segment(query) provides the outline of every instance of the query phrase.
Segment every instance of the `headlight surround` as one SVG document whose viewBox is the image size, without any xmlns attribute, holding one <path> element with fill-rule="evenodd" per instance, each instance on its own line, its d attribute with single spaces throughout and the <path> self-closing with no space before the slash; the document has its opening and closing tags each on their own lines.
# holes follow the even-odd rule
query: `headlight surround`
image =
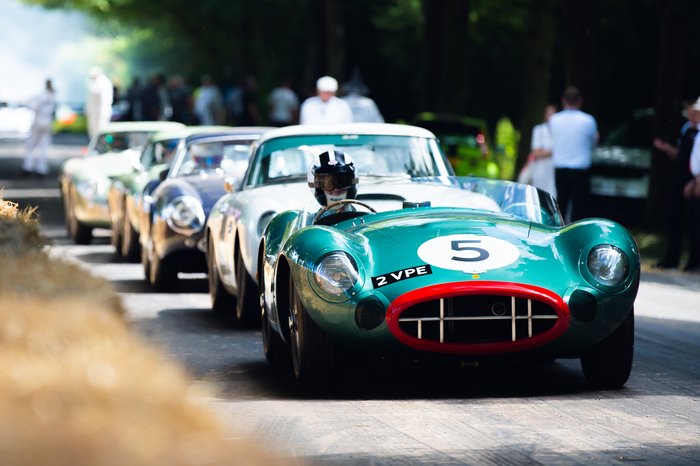
<svg viewBox="0 0 700 466">
<path fill-rule="evenodd" d="M 101 193 L 100 185 L 96 180 L 88 178 L 89 179 L 83 179 L 76 182 L 76 190 L 84 199 L 89 200 L 93 200 L 97 198 Z"/>
<path fill-rule="evenodd" d="M 325 293 L 331 296 L 338 297 L 345 295 L 355 286 L 359 279 L 359 274 L 357 265 L 353 259 L 347 254 L 341 251 L 334 251 L 323 256 L 313 271 L 314 280 L 317 286 Z"/>
<path fill-rule="evenodd" d="M 190 196 L 181 196 L 170 201 L 164 209 L 163 214 L 170 228 L 179 233 L 188 236 L 197 233 L 203 229 L 205 221 L 205 215 L 201 204 L 199 200 Z"/>
<path fill-rule="evenodd" d="M 607 244 L 603 244 L 593 247 L 587 256 L 587 267 L 593 278 L 600 284 L 613 287 L 621 284 L 627 276 L 629 271 L 629 260 L 623 251 L 619 248 L 613 245 Z"/>
</svg>

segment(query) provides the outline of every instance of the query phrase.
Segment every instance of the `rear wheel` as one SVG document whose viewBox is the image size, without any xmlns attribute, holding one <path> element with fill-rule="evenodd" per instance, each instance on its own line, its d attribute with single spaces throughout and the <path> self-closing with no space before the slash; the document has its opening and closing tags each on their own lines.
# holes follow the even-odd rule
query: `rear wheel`
<svg viewBox="0 0 700 466">
<path fill-rule="evenodd" d="M 308 315 L 294 284 L 292 276 L 290 276 L 289 290 L 290 294 L 290 334 L 294 375 L 304 390 L 313 391 L 326 391 L 332 387 L 335 374 L 335 347 L 328 337 Z"/>
<path fill-rule="evenodd" d="M 236 250 L 235 265 L 237 290 L 236 309 L 236 320 L 241 325 L 253 325 L 258 324 L 259 312 L 259 305 L 255 288 L 255 284 L 246 269 L 239 246 Z"/>
<path fill-rule="evenodd" d="M 212 308 L 215 313 L 233 320 L 234 312 L 236 308 L 236 298 L 227 291 L 221 282 L 216 265 L 216 253 L 213 242 L 210 236 L 208 241 L 207 252 L 207 263 L 209 290 L 212 302 Z"/>
<path fill-rule="evenodd" d="M 627 381 L 631 372 L 634 349 L 634 310 L 632 309 L 627 317 L 615 331 L 581 357 L 581 364 L 584 375 L 589 384 L 596 388 L 605 389 L 614 389 L 622 387 Z"/>
</svg>

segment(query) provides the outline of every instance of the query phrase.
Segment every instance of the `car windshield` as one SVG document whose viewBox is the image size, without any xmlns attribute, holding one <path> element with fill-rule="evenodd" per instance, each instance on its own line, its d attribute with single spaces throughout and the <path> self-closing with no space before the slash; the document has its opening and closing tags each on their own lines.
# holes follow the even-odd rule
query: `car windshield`
<svg viewBox="0 0 700 466">
<path fill-rule="evenodd" d="M 111 152 L 116 152 L 125 151 L 129 149 L 137 149 L 144 146 L 152 132 L 142 131 L 127 131 L 123 132 L 115 132 L 103 133 L 98 136 L 94 146 L 90 154 L 91 156 L 100 155 Z"/>
<path fill-rule="evenodd" d="M 360 178 L 357 188 L 356 200 L 369 205 L 379 211 L 394 210 L 406 207 L 419 207 L 423 206 L 464 208 L 476 211 L 487 212 L 550 226 L 563 226 L 564 223 L 555 200 L 551 195 L 530 185 L 501 180 L 486 179 L 477 177 L 450 177 L 417 178 L 401 181 L 397 180 L 380 182 L 364 178 Z M 310 218 L 319 210 L 318 203 L 309 202 L 304 208 Z"/>
<path fill-rule="evenodd" d="M 181 159 L 174 164 L 168 177 L 178 177 L 202 174 L 213 174 L 241 176 L 247 167 L 249 158 L 249 150 L 253 140 L 242 139 L 234 140 L 218 140 L 197 142 L 187 147 Z"/>
<path fill-rule="evenodd" d="M 173 137 L 172 139 L 160 140 L 151 142 L 145 147 L 140 160 L 143 167 L 147 169 L 156 164 L 165 164 L 170 165 L 174 156 L 174 153 L 177 147 L 178 139 Z"/>
<path fill-rule="evenodd" d="M 357 176 L 396 177 L 404 179 L 415 177 L 451 175 L 451 171 L 439 147 L 434 139 L 419 137 L 384 135 L 310 135 L 279 138 L 268 141 L 259 147 L 248 173 L 245 184 L 249 186 L 306 179 L 307 172 L 314 155 L 330 150 L 341 151 L 350 155 L 355 163 Z"/>
</svg>

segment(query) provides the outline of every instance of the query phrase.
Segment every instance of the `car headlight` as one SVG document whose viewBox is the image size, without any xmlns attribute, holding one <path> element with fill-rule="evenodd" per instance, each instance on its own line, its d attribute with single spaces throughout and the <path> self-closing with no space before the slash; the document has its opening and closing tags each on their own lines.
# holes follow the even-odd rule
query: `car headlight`
<svg viewBox="0 0 700 466">
<path fill-rule="evenodd" d="M 85 179 L 77 181 L 76 185 L 76 189 L 79 194 L 84 198 L 88 200 L 93 200 L 98 196 L 100 192 L 100 188 L 96 180 L 92 179 Z"/>
<path fill-rule="evenodd" d="M 340 295 L 350 290 L 358 282 L 358 271 L 355 262 L 346 254 L 337 250 L 324 256 L 314 270 L 314 280 L 321 290 L 331 295 Z"/>
<path fill-rule="evenodd" d="M 163 215 L 166 217 L 168 225 L 175 231 L 184 235 L 191 235 L 198 232 L 203 228 L 205 220 L 205 215 L 199 199 L 187 196 L 182 196 L 174 199 L 167 205 L 163 211 Z"/>
<path fill-rule="evenodd" d="M 587 260 L 587 266 L 594 279 L 603 285 L 612 286 L 617 286 L 624 280 L 628 273 L 629 269 L 628 259 L 622 250 L 615 246 L 607 244 L 595 246 L 589 253 Z"/>
</svg>

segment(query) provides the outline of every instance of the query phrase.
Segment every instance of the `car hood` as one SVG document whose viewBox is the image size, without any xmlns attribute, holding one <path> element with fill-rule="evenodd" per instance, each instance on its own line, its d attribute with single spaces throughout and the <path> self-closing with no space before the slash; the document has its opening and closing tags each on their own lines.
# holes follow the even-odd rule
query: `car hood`
<svg viewBox="0 0 700 466">
<path fill-rule="evenodd" d="M 173 179 L 173 183 L 178 184 L 183 192 L 199 198 L 205 211 L 208 212 L 216 201 L 225 194 L 224 183 L 223 177 L 219 176 L 212 176 L 202 177 L 198 175 Z"/>
<path fill-rule="evenodd" d="M 109 177 L 118 177 L 133 172 L 134 162 L 138 160 L 138 153 L 131 151 L 124 151 L 126 152 L 111 153 L 90 157 L 70 159 L 63 164 L 62 171 L 63 175 L 74 176 L 81 176 L 94 177 L 98 176 Z"/>
</svg>

